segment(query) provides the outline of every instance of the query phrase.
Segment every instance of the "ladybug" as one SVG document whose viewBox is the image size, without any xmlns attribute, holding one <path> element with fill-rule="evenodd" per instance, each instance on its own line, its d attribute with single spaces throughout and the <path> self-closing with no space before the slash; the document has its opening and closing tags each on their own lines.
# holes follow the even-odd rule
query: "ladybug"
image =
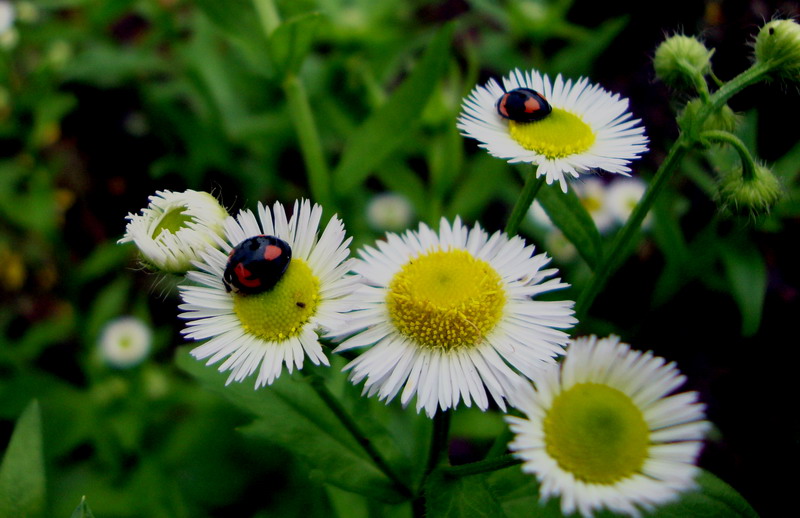
<svg viewBox="0 0 800 518">
<path fill-rule="evenodd" d="M 277 284 L 288 267 L 292 255 L 290 246 L 284 241 L 274 236 L 266 235 L 258 235 L 246 239 L 231 250 L 223 275 L 223 283 L 227 291 L 247 295 L 262 293 L 271 289 Z"/>
<path fill-rule="evenodd" d="M 530 122 L 542 120 L 550 114 L 552 110 L 551 106 L 543 96 L 534 90 L 527 88 L 517 88 L 503 94 L 497 101 L 497 112 L 502 117 L 517 122 Z"/>
</svg>

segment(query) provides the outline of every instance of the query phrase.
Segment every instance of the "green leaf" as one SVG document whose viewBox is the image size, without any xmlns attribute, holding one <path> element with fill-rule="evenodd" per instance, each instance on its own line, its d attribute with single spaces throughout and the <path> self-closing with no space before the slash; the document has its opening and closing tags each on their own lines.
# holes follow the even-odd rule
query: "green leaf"
<svg viewBox="0 0 800 518">
<path fill-rule="evenodd" d="M 586 261 L 590 268 L 594 268 L 600 258 L 602 247 L 601 237 L 591 217 L 581 203 L 579 199 L 572 189 L 564 194 L 556 184 L 542 186 L 536 198 L 540 203 L 554 225 L 560 229 L 571 243 L 575 246 L 582 258 Z"/>
<path fill-rule="evenodd" d="M 216 0 L 197 0 L 196 4 L 211 21 L 229 37 L 232 42 L 239 47 L 255 71 L 263 73 L 271 71 L 271 65 L 268 58 L 268 41 L 263 31 L 258 14 L 251 0 L 227 0 L 223 2 Z"/>
<path fill-rule="evenodd" d="M 306 462 L 312 469 L 312 476 L 343 489 L 391 503 L 403 501 L 404 497 L 393 484 L 375 465 L 358 442 L 351 435 L 308 383 L 285 374 L 270 386 L 259 390 L 253 390 L 252 382 L 224 384 L 227 376 L 191 357 L 188 353 L 189 348 L 185 347 L 178 352 L 177 362 L 180 367 L 200 380 L 204 385 L 260 418 L 241 430 L 248 435 L 266 439 L 284 447 Z"/>
<path fill-rule="evenodd" d="M 714 518 L 758 518 L 758 515 L 749 504 L 738 492 L 718 478 L 706 471 L 701 471 L 696 480 L 698 486 L 696 490 L 685 493 L 676 501 L 664 505 L 644 516 L 655 518 L 678 518 L 691 517 Z"/>
<path fill-rule="evenodd" d="M 564 71 L 569 71 L 570 76 L 576 77 L 582 75 L 588 75 L 592 70 L 598 57 L 604 52 L 628 23 L 628 16 L 624 16 L 608 20 L 592 31 L 556 54 L 552 59 L 548 60 L 547 70 L 557 73 Z"/>
<path fill-rule="evenodd" d="M 86 502 L 86 498 L 87 497 L 83 496 L 80 503 L 72 514 L 70 518 L 95 518 L 87 503 Z"/>
<path fill-rule="evenodd" d="M 731 292 L 739 308 L 742 318 L 742 334 L 747 337 L 756 333 L 760 324 L 767 283 L 767 269 L 763 258 L 757 248 L 753 244 L 742 241 L 734 243 L 722 244 L 720 248 L 720 255 Z"/>
<path fill-rule="evenodd" d="M 377 110 L 355 131 L 346 144 L 342 157 L 333 175 L 333 184 L 340 193 L 345 193 L 357 186 L 393 152 L 402 142 L 412 126 L 418 121 L 423 110 L 435 89 L 436 83 L 445 70 L 449 54 L 450 42 L 454 28 L 452 24 L 442 29 L 435 37 L 412 73 L 392 94 L 385 103 Z"/>
<path fill-rule="evenodd" d="M 487 154 L 481 154 L 474 160 L 473 164 L 467 172 L 467 176 L 459 183 L 459 187 L 455 192 L 447 211 L 449 217 L 460 215 L 465 221 L 472 221 L 478 218 L 483 208 L 497 195 L 500 188 L 504 185 L 514 184 L 505 163 Z"/>
<path fill-rule="evenodd" d="M 323 18 L 320 13 L 313 12 L 299 15 L 285 21 L 269 36 L 269 53 L 280 77 L 283 77 L 290 73 L 297 73 L 313 43 L 314 33 L 319 22 Z"/>
<path fill-rule="evenodd" d="M 0 516 L 34 517 L 43 515 L 45 504 L 45 476 L 42 446 L 41 417 L 38 402 L 34 399 L 27 407 L 19 418 L 0 466 Z"/>
<path fill-rule="evenodd" d="M 460 477 L 448 476 L 439 471 L 434 471 L 428 478 L 425 485 L 426 507 L 426 516 L 433 518 L 502 518 L 506 516 L 500 504 L 490 491 L 487 482 L 488 476 L 483 474 Z"/>
</svg>

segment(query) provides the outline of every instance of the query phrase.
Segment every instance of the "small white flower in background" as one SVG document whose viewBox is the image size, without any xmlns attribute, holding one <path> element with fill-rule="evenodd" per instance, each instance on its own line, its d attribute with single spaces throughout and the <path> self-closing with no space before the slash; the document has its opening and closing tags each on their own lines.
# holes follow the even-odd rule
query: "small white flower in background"
<svg viewBox="0 0 800 518">
<path fill-rule="evenodd" d="M 551 230 L 556 228 L 555 226 L 544 209 L 538 201 L 535 200 L 529 209 L 528 213 L 530 217 L 535 223 L 541 227 L 547 230 Z"/>
<path fill-rule="evenodd" d="M 357 277 L 347 274 L 350 269 L 348 246 L 352 238 L 346 238 L 344 226 L 337 216 L 332 217 L 320 235 L 319 230 L 322 208 L 304 200 L 294 204 L 292 215 L 288 222 L 284 207 L 276 202 L 271 210 L 259 203 L 256 216 L 251 210 L 240 211 L 236 218 L 230 217 L 225 222 L 224 240 L 220 240 L 220 249 L 210 248 L 200 254 L 200 260 L 194 265 L 201 271 L 190 271 L 186 278 L 197 285 L 180 286 L 182 318 L 186 320 L 186 326 L 182 333 L 191 340 L 208 340 L 192 350 L 191 354 L 198 359 L 208 359 L 208 365 L 222 361 L 218 371 L 231 371 L 227 382 L 240 381 L 256 372 L 255 388 L 271 384 L 282 372 L 284 364 L 290 374 L 294 368 L 301 369 L 306 356 L 316 365 L 329 363 L 320 343 L 318 333 L 341 327 L 350 316 L 347 312 L 351 307 L 342 299 L 352 292 L 357 282 Z M 231 251 L 239 245 L 257 236 L 269 236 L 284 241 L 289 248 L 290 261 L 273 286 L 265 291 L 249 294 L 233 289 L 223 281 Z M 234 270 L 244 284 L 251 282 L 247 265 L 237 262 Z"/>
<path fill-rule="evenodd" d="M 464 101 L 457 125 L 463 135 L 477 140 L 491 155 L 507 160 L 511 163 L 532 163 L 538 166 L 537 177 L 544 176 L 548 184 L 559 181 L 562 191 L 567 192 L 567 177 L 577 178 L 596 169 L 626 175 L 630 172 L 628 164 L 647 151 L 648 140 L 638 119 L 633 119 L 628 109 L 628 100 L 612 94 L 583 78 L 575 82 L 570 80 L 564 81 L 560 75 L 552 83 L 548 77 L 534 70 L 525 73 L 517 69 L 502 81 L 502 86 L 492 79 L 483 86 L 476 86 Z M 498 102 L 506 93 L 519 88 L 531 89 L 543 96 L 553 110 L 541 120 L 531 122 L 519 122 L 501 117 L 498 111 Z"/>
<path fill-rule="evenodd" d="M 595 225 L 600 233 L 605 233 L 611 229 L 615 223 L 615 219 L 608 200 L 609 190 L 604 181 L 596 177 L 588 177 L 580 181 L 575 183 L 575 190 L 582 204 L 591 217 Z"/>
<path fill-rule="evenodd" d="M 353 270 L 363 278 L 363 286 L 350 297 L 353 309 L 344 326 L 335 331 L 344 340 L 334 352 L 369 347 L 345 367 L 355 385 L 365 379 L 364 393 L 390 402 L 397 394 L 405 407 L 416 394 L 416 409 L 432 417 L 438 411 L 456 407 L 460 401 L 486 411 L 491 400 L 504 409 L 505 399 L 518 380 L 533 376 L 562 353 L 569 336 L 563 330 L 575 325 L 571 301 L 541 301 L 533 299 L 538 295 L 568 286 L 554 277 L 558 270 L 545 268 L 551 259 L 544 254 L 534 255 L 534 249 L 519 237 L 497 232 L 490 236 L 477 225 L 469 229 L 458 218 L 451 224 L 442 218 L 438 233 L 421 223 L 418 230 L 399 235 L 390 233 L 374 247 L 366 247 L 360 251 L 361 259 L 354 262 Z"/>
<path fill-rule="evenodd" d="M 101 358 L 111 367 L 123 369 L 135 366 L 143 362 L 150 352 L 152 339 L 152 332 L 149 326 L 140 319 L 135 317 L 127 316 L 118 318 L 108 323 L 102 330 L 98 344 Z"/>
<path fill-rule="evenodd" d="M 13 3 L 7 0 L 0 0 L 0 34 L 4 34 L 11 29 L 15 21 L 16 13 Z"/>
<path fill-rule="evenodd" d="M 414 213 L 411 203 L 405 196 L 395 193 L 382 193 L 372 197 L 368 203 L 366 211 L 367 213 L 367 221 L 371 228 L 380 231 L 393 231 L 398 232 L 404 230 L 411 224 Z"/>
<path fill-rule="evenodd" d="M 523 462 L 521 470 L 536 476 L 540 483 L 541 500 L 559 497 L 564 515 L 577 512 L 587 518 L 604 508 L 635 517 L 677 497 L 678 493 L 695 488 L 694 478 L 700 472 L 695 463 L 710 425 L 705 419 L 704 406 L 694 392 L 673 394 L 686 381 L 674 364 L 652 354 L 635 351 L 614 336 L 602 339 L 592 336 L 574 339 L 568 347 L 562 364 L 551 368 L 537 380 L 535 389 L 529 383 L 521 384 L 511 401 L 526 417 L 505 416 L 515 437 L 508 447 Z"/>
<path fill-rule="evenodd" d="M 149 204 L 139 215 L 129 214 L 125 236 L 118 243 L 133 242 L 138 248 L 145 262 L 155 269 L 171 273 L 183 274 L 192 267 L 192 263 L 205 248 L 214 244 L 222 234 L 224 221 L 228 216 L 227 212 L 212 195 L 206 192 L 189 190 L 182 192 L 165 191 L 158 191 L 149 198 Z"/>
<path fill-rule="evenodd" d="M 647 186 L 645 182 L 638 178 L 617 178 L 608 186 L 606 195 L 608 210 L 613 217 L 616 223 L 622 225 L 627 221 L 636 205 L 637 205 L 645 193 Z M 641 228 L 648 228 L 652 221 L 652 212 L 645 217 Z"/>
</svg>

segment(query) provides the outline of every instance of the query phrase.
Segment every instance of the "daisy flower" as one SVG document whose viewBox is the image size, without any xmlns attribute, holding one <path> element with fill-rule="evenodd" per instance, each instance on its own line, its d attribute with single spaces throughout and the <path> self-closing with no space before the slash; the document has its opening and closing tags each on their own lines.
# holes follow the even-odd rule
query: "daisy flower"
<svg viewBox="0 0 800 518">
<path fill-rule="evenodd" d="M 128 222 L 125 235 L 117 243 L 133 242 L 138 248 L 147 264 L 155 269 L 171 273 L 182 274 L 191 269 L 191 262 L 198 258 L 198 253 L 214 242 L 214 239 L 222 234 L 223 221 L 229 216 L 227 212 L 212 195 L 206 192 L 187 190 L 183 192 L 174 192 L 166 190 L 157 192 L 149 198 L 149 205 L 137 215 L 129 214 L 126 218 Z"/>
<path fill-rule="evenodd" d="M 637 178 L 620 178 L 610 184 L 607 195 L 609 210 L 616 222 L 621 225 L 626 223 L 634 209 L 644 195 L 647 188 L 645 182 Z M 645 217 L 642 227 L 646 229 L 652 224 L 652 212 Z"/>
<path fill-rule="evenodd" d="M 526 417 L 506 416 L 515 438 L 508 446 L 523 461 L 522 470 L 538 477 L 542 500 L 561 495 L 561 511 L 566 515 L 577 511 L 586 518 L 602 508 L 634 517 L 677 496 L 681 492 L 694 487 L 694 478 L 698 471 L 694 463 L 709 425 L 704 419 L 704 405 L 697 402 L 697 394 L 693 392 L 669 395 L 686 381 L 674 364 L 652 354 L 635 351 L 614 336 L 602 339 L 591 336 L 572 340 L 562 366 L 553 366 L 538 380 L 536 390 L 528 384 L 521 384 L 511 401 Z"/>
<path fill-rule="evenodd" d="M 559 74 L 553 84 L 548 77 L 535 71 L 523 72 L 517 69 L 502 81 L 502 86 L 492 79 L 484 86 L 476 86 L 464 101 L 457 125 L 463 135 L 478 140 L 481 146 L 494 156 L 505 159 L 512 163 L 532 163 L 538 166 L 537 176 L 545 176 L 548 185 L 558 180 L 563 191 L 567 191 L 567 176 L 578 178 L 580 174 L 596 169 L 627 175 L 630 171 L 628 164 L 646 151 L 648 140 L 638 119 L 632 119 L 627 100 L 605 90 L 583 78 L 574 83 L 570 80 L 564 81 Z M 519 122 L 501 117 L 498 111 L 498 102 L 505 94 L 519 88 L 533 90 L 545 98 L 552 111 L 541 119 L 531 122 Z"/>
<path fill-rule="evenodd" d="M 152 339 L 152 331 L 143 321 L 135 317 L 120 317 L 106 324 L 101 333 L 98 345 L 101 357 L 109 366 L 117 368 L 129 368 L 139 364 L 146 358 L 150 351 Z"/>
<path fill-rule="evenodd" d="M 613 227 L 615 220 L 609 202 L 609 190 L 604 181 L 597 177 L 587 177 L 580 182 L 576 183 L 576 191 L 581 203 L 589 214 L 598 230 L 601 234 L 607 232 Z"/>
<path fill-rule="evenodd" d="M 258 217 L 250 210 L 240 211 L 237 217 L 229 217 L 224 223 L 224 238 L 217 238 L 219 249 L 210 247 L 200 254 L 200 261 L 194 262 L 199 271 L 189 271 L 187 279 L 196 284 L 179 287 L 183 302 L 180 317 L 186 320 L 186 326 L 182 333 L 189 339 L 207 341 L 190 352 L 196 359 L 208 359 L 207 364 L 214 364 L 224 360 L 219 367 L 220 372 L 231 371 L 227 382 L 241 381 L 258 370 L 255 387 L 270 385 L 281 373 L 284 365 L 291 374 L 293 368 L 301 369 L 306 356 L 316 365 L 329 363 L 322 349 L 317 332 L 341 326 L 348 308 L 343 299 L 357 285 L 354 276 L 345 276 L 349 269 L 349 238 L 345 239 L 344 226 L 337 216 L 333 216 L 322 233 L 317 235 L 323 208 L 304 200 L 294 204 L 292 215 L 288 222 L 283 205 L 276 202 L 271 210 L 259 202 L 257 211 Z M 230 256 L 236 246 L 252 238 L 264 236 L 281 240 L 290 248 L 290 261 L 274 286 L 260 293 L 246 293 L 232 288 L 223 280 Z"/>
<path fill-rule="evenodd" d="M 400 401 L 405 407 L 416 394 L 416 407 L 432 418 L 438 407 L 445 411 L 463 401 L 468 407 L 473 402 L 484 411 L 490 403 L 486 391 L 501 408 L 505 408 L 504 399 L 521 376 L 531 376 L 561 353 L 569 338 L 563 330 L 575 324 L 571 301 L 536 301 L 535 295 L 568 286 L 557 279 L 550 279 L 558 270 L 544 268 L 550 260 L 545 254 L 534 255 L 534 249 L 518 237 L 510 238 L 499 232 L 490 236 L 477 225 L 469 229 L 457 218 L 452 225 L 442 218 L 438 234 L 423 224 L 401 236 L 389 232 L 385 240 L 360 251 L 361 259 L 356 261 L 353 270 L 362 277 L 363 286 L 352 295 L 354 311 L 349 314 L 346 326 L 336 331 L 340 338 L 346 338 L 334 352 L 341 352 L 362 347 L 370 347 L 346 366 L 354 384 L 366 379 L 364 393 L 388 402 L 401 392 Z"/>
</svg>

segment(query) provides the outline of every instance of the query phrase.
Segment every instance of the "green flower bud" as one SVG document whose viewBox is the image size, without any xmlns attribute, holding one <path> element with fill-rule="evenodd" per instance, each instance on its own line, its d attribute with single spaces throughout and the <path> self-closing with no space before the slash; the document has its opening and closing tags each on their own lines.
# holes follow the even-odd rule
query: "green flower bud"
<svg viewBox="0 0 800 518">
<path fill-rule="evenodd" d="M 762 165 L 756 164 L 753 177 L 748 179 L 743 176 L 741 168 L 722 175 L 719 181 L 718 197 L 721 204 L 724 208 L 738 214 L 748 214 L 752 216 L 768 213 L 775 204 L 782 198 L 784 193 L 780 182 L 770 169 Z"/>
<path fill-rule="evenodd" d="M 657 77 L 665 83 L 674 87 L 683 87 L 695 85 L 695 81 L 709 72 L 711 68 L 710 59 L 714 51 L 706 48 L 704 44 L 695 38 L 683 35 L 674 35 L 660 44 L 656 51 L 654 59 L 654 66 Z"/>
<path fill-rule="evenodd" d="M 778 75 L 792 79 L 800 79 L 800 26 L 794 20 L 773 20 L 762 27 L 756 39 L 755 46 L 756 62 L 770 64 Z"/>
<path fill-rule="evenodd" d="M 718 110 L 710 114 L 702 123 L 701 131 L 720 130 L 728 132 L 733 132 L 739 123 L 739 117 L 726 103 Z M 699 99 L 691 99 L 686 105 L 679 115 L 678 120 L 681 128 L 689 128 L 694 122 L 697 117 L 699 112 L 704 105 L 703 101 Z"/>
</svg>

